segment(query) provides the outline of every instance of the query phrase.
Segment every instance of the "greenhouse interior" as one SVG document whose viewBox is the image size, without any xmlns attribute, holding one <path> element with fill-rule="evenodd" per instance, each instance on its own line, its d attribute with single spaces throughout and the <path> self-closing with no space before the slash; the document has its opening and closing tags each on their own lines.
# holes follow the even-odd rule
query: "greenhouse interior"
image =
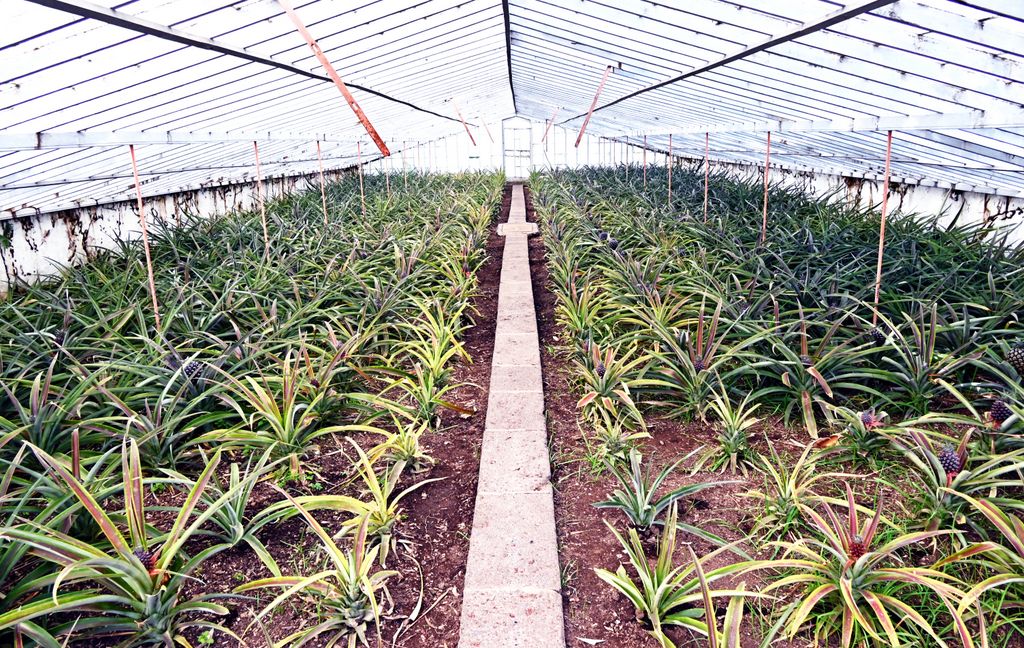
<svg viewBox="0 0 1024 648">
<path fill-rule="evenodd" d="M 680 648 L 1024 648 L 1024 2 L 1016 0 L 151 0 L 3 0 L 0 64 L 0 645 L 17 647 Z"/>
</svg>

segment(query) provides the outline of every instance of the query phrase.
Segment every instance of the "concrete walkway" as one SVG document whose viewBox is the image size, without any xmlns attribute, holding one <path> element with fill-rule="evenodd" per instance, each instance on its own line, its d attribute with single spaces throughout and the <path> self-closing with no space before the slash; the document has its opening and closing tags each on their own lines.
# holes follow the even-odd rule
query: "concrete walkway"
<svg viewBox="0 0 1024 648">
<path fill-rule="evenodd" d="M 499 225 L 499 233 L 506 237 L 499 291 L 497 323 L 479 481 L 464 589 L 459 648 L 564 648 L 560 579 L 546 431 L 539 345 L 529 265 L 527 238 L 537 225 L 527 223 L 523 187 L 514 184 L 508 224 Z"/>
</svg>

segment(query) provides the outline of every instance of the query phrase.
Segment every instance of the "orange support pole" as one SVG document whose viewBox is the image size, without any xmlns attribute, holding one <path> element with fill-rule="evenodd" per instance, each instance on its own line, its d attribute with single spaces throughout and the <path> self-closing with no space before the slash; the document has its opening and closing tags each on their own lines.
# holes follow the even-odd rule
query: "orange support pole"
<svg viewBox="0 0 1024 648">
<path fill-rule="evenodd" d="M 708 215 L 709 176 L 709 133 L 706 131 L 705 154 L 705 176 L 704 199 L 704 222 L 707 223 Z"/>
<path fill-rule="evenodd" d="M 489 129 L 488 125 L 486 121 L 481 120 L 486 133 L 491 143 L 494 143 L 494 139 Z"/>
<path fill-rule="evenodd" d="M 359 180 L 362 211 L 362 215 L 365 220 L 366 217 L 366 207 L 363 172 L 361 157 L 361 142 L 357 142 L 357 165 Z"/>
<path fill-rule="evenodd" d="M 318 159 L 320 185 L 322 197 L 322 203 L 324 220 L 324 224 L 328 225 L 328 214 L 326 198 L 325 183 L 323 164 L 320 142 L 317 140 L 316 144 Z"/>
<path fill-rule="evenodd" d="M 473 146 L 476 147 L 476 142 L 456 103 L 453 99 L 452 101 L 454 109 L 470 139 Z"/>
<path fill-rule="evenodd" d="M 161 322 L 155 286 L 155 281 L 148 235 L 147 224 L 143 204 L 143 199 L 135 154 L 134 145 L 129 145 L 134 180 L 137 196 L 139 216 L 142 233 L 149 288 L 157 333 L 161 328 Z"/>
<path fill-rule="evenodd" d="M 881 214 L 880 234 L 877 263 L 874 299 L 873 325 L 877 325 L 878 311 L 883 264 L 884 249 L 887 215 L 887 205 L 889 193 L 891 154 L 893 135 L 893 131 L 889 130 L 887 140 Z"/>
<path fill-rule="evenodd" d="M 261 211 L 261 220 L 265 245 L 265 256 L 269 257 L 269 235 L 266 215 L 265 202 L 262 180 L 261 167 L 257 142 L 253 141 L 254 147 L 257 178 L 257 193 Z"/>
<path fill-rule="evenodd" d="M 643 185 L 646 190 L 647 184 L 647 137 L 648 136 L 644 135 L 643 140 Z"/>
<path fill-rule="evenodd" d="M 277 0 L 305 40 L 327 73 L 341 93 L 371 138 L 385 157 L 390 156 L 390 151 L 356 101 L 354 97 L 323 52 L 318 43 L 308 31 L 306 27 L 293 8 L 288 0 Z"/>
<path fill-rule="evenodd" d="M 579 147 L 595 108 L 599 100 L 600 94 L 612 70 L 612 66 L 608 65 L 603 75 L 585 119 L 575 143 L 575 148 Z"/>
<path fill-rule="evenodd" d="M 761 239 L 760 241 L 763 245 L 766 241 L 767 221 L 769 178 L 770 151 L 771 149 L 771 132 L 769 131 L 767 135 L 766 160 L 764 174 L 764 188 L 763 211 L 763 218 L 762 222 Z"/>
<path fill-rule="evenodd" d="M 671 207 L 672 201 L 672 170 L 673 166 L 672 153 L 672 135 L 669 133 L 668 144 L 668 156 L 667 160 L 668 174 L 668 201 L 669 207 Z"/>
<path fill-rule="evenodd" d="M 560 107 L 556 107 L 555 111 L 550 119 L 547 123 L 544 133 L 541 140 L 542 143 L 546 142 L 546 139 L 553 124 L 559 112 Z"/>
</svg>

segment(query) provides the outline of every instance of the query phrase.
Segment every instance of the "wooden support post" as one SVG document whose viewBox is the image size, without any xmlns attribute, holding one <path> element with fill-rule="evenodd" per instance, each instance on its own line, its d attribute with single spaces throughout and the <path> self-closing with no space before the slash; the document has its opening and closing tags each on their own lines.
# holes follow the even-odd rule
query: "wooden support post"
<svg viewBox="0 0 1024 648">
<path fill-rule="evenodd" d="M 889 130 L 887 136 L 887 140 L 883 188 L 879 242 L 877 261 L 874 301 L 873 325 L 877 325 L 883 264 L 885 238 L 887 218 L 887 207 L 889 192 L 891 155 L 893 136 L 893 131 Z"/>
<path fill-rule="evenodd" d="M 546 139 L 553 124 L 561 108 L 557 106 L 552 116 L 546 125 L 544 133 L 541 140 L 542 143 L 546 142 Z"/>
<path fill-rule="evenodd" d="M 314 38 L 308 31 L 305 25 L 294 10 L 289 0 L 277 0 L 305 40 L 327 73 L 341 93 L 370 137 L 378 147 L 382 155 L 386 157 L 390 155 L 390 151 L 358 104 L 355 99 Z"/>
<path fill-rule="evenodd" d="M 709 184 L 709 133 L 706 131 L 705 154 L 705 176 L 704 199 L 704 223 L 707 223 L 708 217 L 708 206 Z"/>
<path fill-rule="evenodd" d="M 668 175 L 668 203 L 670 210 L 672 206 L 672 172 L 673 168 L 672 147 L 672 135 L 669 133 L 668 142 L 668 155 L 667 159 Z"/>
<path fill-rule="evenodd" d="M 481 119 L 484 129 L 491 143 L 494 143 L 494 139 L 489 129 L 487 122 Z"/>
<path fill-rule="evenodd" d="M 647 184 L 647 138 L 646 133 L 643 138 L 643 185 L 646 190 Z"/>
<path fill-rule="evenodd" d="M 771 150 L 771 132 L 769 131 L 767 135 L 766 156 L 765 160 L 764 181 L 763 215 L 760 242 L 763 245 L 766 241 L 768 204 L 770 152 Z"/>
<path fill-rule="evenodd" d="M 161 328 L 161 322 L 155 286 L 155 281 L 148 235 L 148 231 L 139 176 L 134 148 L 134 145 L 129 145 L 134 181 L 137 195 L 138 207 L 147 271 L 149 292 L 150 292 L 157 334 Z"/>
<path fill-rule="evenodd" d="M 320 141 L 318 139 L 316 144 L 318 160 L 320 185 L 322 197 L 322 201 L 324 224 L 328 225 L 328 213 L 326 197 L 325 181 L 321 148 Z"/>
<path fill-rule="evenodd" d="M 269 258 L 270 249 L 269 242 L 269 236 L 265 205 L 265 198 L 262 181 L 261 167 L 258 149 L 258 143 L 253 140 L 257 179 L 257 192 L 258 200 L 261 212 L 261 221 L 263 232 L 265 245 L 264 256 Z"/>
<path fill-rule="evenodd" d="M 366 219 L 366 205 L 362 165 L 361 154 L 361 142 L 357 142 L 357 164 L 360 190 L 362 213 L 363 218 Z"/>
<path fill-rule="evenodd" d="M 454 109 L 464 128 L 473 146 L 476 147 L 476 142 L 473 136 L 456 103 L 453 98 L 452 102 Z"/>
<path fill-rule="evenodd" d="M 583 124 L 576 140 L 575 147 L 579 147 L 595 108 L 598 102 L 602 90 L 613 68 L 610 64 L 606 69 L 603 75 Z"/>
</svg>

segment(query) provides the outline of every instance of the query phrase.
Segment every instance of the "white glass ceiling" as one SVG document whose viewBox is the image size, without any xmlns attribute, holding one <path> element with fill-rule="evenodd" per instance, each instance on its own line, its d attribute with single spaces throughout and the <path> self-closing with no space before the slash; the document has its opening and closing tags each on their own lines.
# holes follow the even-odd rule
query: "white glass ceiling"
<svg viewBox="0 0 1024 648">
<path fill-rule="evenodd" d="M 772 130 L 773 165 L 869 178 L 882 174 L 886 130 L 896 130 L 892 165 L 895 180 L 1012 196 L 1024 196 L 1024 3 L 1019 0 L 937 0 L 850 2 L 754 0 L 550 0 L 295 1 L 295 9 L 395 154 L 405 142 L 427 141 L 462 130 L 454 105 L 471 124 L 491 123 L 514 113 L 546 121 L 559 109 L 558 123 L 579 129 L 606 67 L 614 66 L 587 131 L 609 137 L 647 135 L 650 146 L 665 150 L 671 132 L 674 151 L 700 158 L 708 131 L 713 160 L 762 164 L 766 131 Z M 252 140 L 258 140 L 265 175 L 291 175 L 316 171 L 315 141 L 320 138 L 328 168 L 353 165 L 359 139 L 367 160 L 379 153 L 276 0 L 138 0 L 120 3 L 40 0 L 7 0 L 0 44 L 0 219 L 133 198 L 128 143 L 135 143 L 147 196 L 247 179 L 253 175 Z"/>
</svg>

